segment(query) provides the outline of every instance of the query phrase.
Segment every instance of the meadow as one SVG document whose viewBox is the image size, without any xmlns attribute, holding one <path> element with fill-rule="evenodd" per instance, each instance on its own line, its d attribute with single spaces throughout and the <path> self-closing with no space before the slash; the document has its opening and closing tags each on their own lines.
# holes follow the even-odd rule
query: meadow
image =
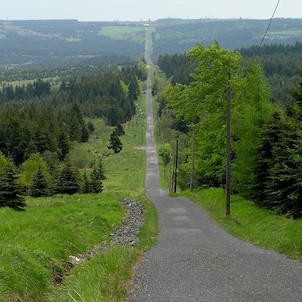
<svg viewBox="0 0 302 302">
<path fill-rule="evenodd" d="M 142 26 L 138 26 L 130 25 L 132 26 L 126 25 L 120 25 L 118 26 L 108 26 L 104 27 L 100 30 L 99 34 L 107 36 L 115 40 L 130 40 L 137 43 L 143 43 L 145 38 L 145 30 Z"/>
<path fill-rule="evenodd" d="M 102 156 L 107 179 L 104 182 L 104 192 L 97 194 L 57 195 L 52 197 L 38 198 L 26 198 L 27 207 L 25 212 L 17 212 L 6 208 L 0 209 L 0 236 L 1 240 L 0 247 L 1 256 L 0 273 L 0 301 L 122 301 L 127 291 L 127 283 L 133 272 L 133 266 L 138 261 L 144 250 L 155 243 L 157 231 L 156 223 L 157 217 L 153 206 L 146 200 L 144 187 L 145 165 L 145 153 L 142 148 L 145 142 L 145 104 L 143 94 L 138 104 L 137 115 L 128 123 L 124 125 L 126 134 L 121 137 L 123 149 L 118 155 L 107 149 L 108 139 L 112 129 L 108 127 L 100 120 L 93 120 L 97 130 L 88 143 L 74 146 L 74 153 L 85 159 Z M 93 259 L 85 262 L 71 270 L 68 261 L 70 257 L 82 254 L 93 249 L 94 247 L 110 240 L 110 234 L 123 222 L 126 212 L 119 202 L 120 198 L 128 198 L 135 199 L 143 203 L 145 207 L 145 222 L 139 233 L 140 242 L 137 246 L 127 247 L 110 247 L 96 255 Z"/>
</svg>

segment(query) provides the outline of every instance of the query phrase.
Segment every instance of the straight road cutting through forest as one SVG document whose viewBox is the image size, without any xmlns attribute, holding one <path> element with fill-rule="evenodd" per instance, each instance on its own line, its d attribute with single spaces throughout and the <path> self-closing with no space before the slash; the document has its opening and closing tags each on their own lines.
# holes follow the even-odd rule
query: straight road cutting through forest
<svg viewBox="0 0 302 302">
<path fill-rule="evenodd" d="M 261 249 L 230 235 L 213 223 L 206 213 L 190 201 L 184 198 L 170 198 L 160 189 L 159 180 L 159 172 L 156 148 L 154 139 L 152 107 L 151 78 L 149 74 L 146 94 L 147 100 L 147 127 L 146 140 L 147 160 L 146 187 L 148 198 L 154 203 L 159 215 L 159 227 L 160 231 L 157 246 L 146 252 L 144 258 L 133 279 L 133 287 L 128 296 L 128 302 L 197 302 L 202 301 L 211 302 L 236 301 L 295 302 L 302 301 L 302 263 L 289 259 L 284 256 L 274 252 Z"/>
</svg>

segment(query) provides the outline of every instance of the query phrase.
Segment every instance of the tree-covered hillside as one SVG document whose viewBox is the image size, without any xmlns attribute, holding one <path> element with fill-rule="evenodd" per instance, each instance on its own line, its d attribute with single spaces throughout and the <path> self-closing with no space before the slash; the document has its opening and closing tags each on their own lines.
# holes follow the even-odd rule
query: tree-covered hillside
<svg viewBox="0 0 302 302">
<path fill-rule="evenodd" d="M 76 20 L 50 20 L 48 21 L 39 20 L 35 21 L 0 21 L 0 65 L 21 66 L 25 67 L 38 66 L 50 66 L 72 64 L 83 62 L 90 65 L 92 61 L 100 63 L 108 61 L 108 57 L 116 61 L 118 57 L 122 57 L 124 61 L 129 58 L 136 59 L 143 54 L 144 49 L 143 40 L 119 39 L 115 39 L 106 33 L 102 34 L 102 29 L 109 26 L 113 28 L 120 25 L 113 22 L 79 22 Z M 134 23 L 132 24 L 122 24 L 123 27 L 132 29 L 133 28 L 137 29 L 144 33 L 143 25 Z"/>
<path fill-rule="evenodd" d="M 252 46 L 250 45 L 260 45 L 263 36 L 268 24 L 268 20 L 229 19 L 228 20 L 208 19 L 192 20 L 170 19 L 156 20 L 156 31 L 154 38 L 155 43 L 154 58 L 157 59 L 159 55 L 181 53 L 185 52 L 197 43 L 204 45 L 212 44 L 214 39 L 218 40 L 222 47 L 233 49 Z M 272 23 L 270 30 L 264 42 L 266 44 L 275 44 L 277 43 L 292 44 L 298 41 L 302 41 L 302 19 L 275 19 Z"/>
<path fill-rule="evenodd" d="M 275 102 L 290 103 L 292 100 L 290 92 L 291 88 L 297 84 L 297 73 L 302 67 L 302 43 L 297 42 L 291 45 L 279 44 L 273 44 L 261 46 L 253 46 L 246 48 L 242 48 L 239 50 L 246 62 L 250 60 L 258 60 L 262 66 L 265 74 L 271 85 L 272 93 L 272 100 Z M 167 77 L 171 79 L 172 84 L 180 83 L 187 84 L 193 80 L 189 75 L 193 72 L 195 65 L 191 63 L 188 57 L 183 54 L 166 55 L 160 55 L 158 61 L 159 67 L 166 73 Z"/>
<path fill-rule="evenodd" d="M 51 152 L 57 159 L 64 160 L 69 151 L 72 141 L 85 142 L 89 139 L 89 126 L 84 118 L 102 118 L 110 125 L 116 126 L 130 120 L 136 111 L 136 103 L 139 93 L 138 77 L 141 73 L 137 67 L 125 68 L 118 72 L 108 72 L 97 75 L 84 77 L 80 79 L 72 79 L 67 82 L 63 81 L 58 89 L 53 88 L 48 81 L 38 80 L 31 84 L 17 85 L 7 84 L 0 89 L 0 152 L 9 157 L 19 165 L 29 158 L 31 154 L 38 152 L 42 154 Z"/>
<path fill-rule="evenodd" d="M 142 22 L 80 22 L 76 20 L 38 20 L 34 21 L 0 21 L 0 66 L 30 68 L 40 66 L 55 66 L 81 63 L 89 65 L 98 63 L 115 64 L 128 58 L 135 59 L 144 54 L 144 41 L 145 29 Z M 214 39 L 218 40 L 223 47 L 234 49 L 254 45 L 259 45 L 268 24 L 268 20 L 257 20 L 235 19 L 225 20 L 209 19 L 184 20 L 180 19 L 163 19 L 149 23 L 156 28 L 153 34 L 154 49 L 153 54 L 155 60 L 161 54 L 183 53 L 197 43 L 205 44 L 211 44 Z M 293 44 L 297 41 L 302 41 L 302 19 L 275 19 L 265 40 L 266 44 L 277 43 Z"/>
</svg>

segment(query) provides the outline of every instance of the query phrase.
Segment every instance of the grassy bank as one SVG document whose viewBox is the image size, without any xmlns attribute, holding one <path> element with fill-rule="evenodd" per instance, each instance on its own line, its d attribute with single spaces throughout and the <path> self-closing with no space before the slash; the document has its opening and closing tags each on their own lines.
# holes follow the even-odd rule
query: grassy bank
<svg viewBox="0 0 302 302">
<path fill-rule="evenodd" d="M 102 138 L 91 140 L 92 149 L 97 153 L 106 154 L 103 158 L 107 178 L 104 182 L 104 191 L 112 192 L 117 196 L 125 198 L 134 198 L 141 201 L 145 206 L 145 222 L 141 229 L 139 234 L 140 242 L 138 246 L 134 247 L 113 247 L 101 253 L 89 261 L 87 261 L 75 269 L 70 277 L 68 277 L 62 286 L 53 288 L 52 292 L 48 296 L 47 301 L 59 302 L 74 301 L 123 301 L 127 290 L 127 283 L 133 272 L 133 267 L 140 257 L 145 249 L 149 247 L 156 242 L 157 228 L 157 213 L 151 204 L 146 200 L 144 186 L 146 159 L 144 150 L 146 129 L 145 124 L 145 103 L 143 95 L 138 106 L 137 115 L 124 127 L 126 134 L 121 137 L 123 145 L 123 149 L 120 153 L 112 155 L 107 148 L 107 142 L 112 130 L 108 129 Z"/>
<path fill-rule="evenodd" d="M 277 251 L 302 262 L 302 219 L 298 220 L 290 220 L 284 217 L 279 216 L 270 211 L 256 207 L 253 203 L 246 200 L 238 196 L 232 196 L 231 203 L 231 217 L 225 217 L 225 196 L 223 190 L 214 188 L 191 192 L 183 192 L 184 195 L 193 200 L 199 205 L 206 210 L 213 219 L 228 232 L 242 239 L 264 248 Z"/>
<path fill-rule="evenodd" d="M 82 253 L 108 238 L 110 233 L 123 219 L 124 211 L 115 197 L 110 194 L 104 194 L 100 196 L 91 194 L 71 196 L 58 196 L 46 198 L 27 199 L 28 207 L 26 212 L 16 212 L 10 209 L 0 209 L 1 224 L 0 233 L 1 240 L 0 247 L 1 258 L 0 275 L 0 301 L 7 301 L 30 301 L 38 300 L 51 285 L 55 279 L 60 278 L 66 267 L 66 262 L 70 255 L 77 255 Z"/>
<path fill-rule="evenodd" d="M 79 194 L 71 196 L 63 195 L 37 199 L 27 198 L 28 207 L 25 212 L 15 212 L 9 209 L 0 209 L 0 217 L 1 221 L 0 230 L 1 241 L 0 246 L 1 257 L 0 268 L 0 301 L 122 301 L 126 292 L 126 284 L 132 273 L 133 266 L 140 257 L 145 249 L 154 243 L 157 231 L 156 224 L 157 217 L 154 209 L 145 197 L 144 183 L 145 173 L 145 153 L 143 149 L 145 142 L 145 104 L 143 96 L 139 103 L 137 116 L 124 126 L 126 133 L 121 139 L 123 143 L 123 149 L 120 154 L 115 154 L 107 149 L 108 140 L 112 129 L 105 127 L 103 122 L 99 120 L 93 121 L 96 127 L 96 134 L 92 136 L 88 144 L 75 146 L 75 154 L 82 160 L 102 156 L 105 172 L 107 178 L 104 182 L 104 191 L 100 194 Z M 144 203 L 146 210 L 145 214 L 146 220 L 139 234 L 141 240 L 139 245 L 134 247 L 118 247 L 110 248 L 96 256 L 91 261 L 86 261 L 65 275 L 63 284 L 59 284 L 53 281 L 66 273 L 66 264 L 70 255 L 78 255 L 90 250 L 95 246 L 109 239 L 111 234 L 123 221 L 125 212 L 118 201 L 121 198 L 134 198 Z"/>
</svg>

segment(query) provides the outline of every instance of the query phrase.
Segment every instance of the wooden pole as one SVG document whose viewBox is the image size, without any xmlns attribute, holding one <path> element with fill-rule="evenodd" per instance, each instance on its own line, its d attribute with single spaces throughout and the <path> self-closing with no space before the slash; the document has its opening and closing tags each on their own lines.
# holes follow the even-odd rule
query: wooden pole
<svg viewBox="0 0 302 302">
<path fill-rule="evenodd" d="M 192 143 L 192 158 L 191 167 L 190 184 L 190 191 L 194 190 L 193 189 L 193 185 L 195 169 L 195 126 L 193 126 L 193 130 Z"/>
<path fill-rule="evenodd" d="M 229 84 L 228 82 L 227 93 L 227 114 L 226 145 L 226 216 L 230 216 L 230 206 L 231 186 L 231 96 L 231 90 L 230 83 L 231 75 L 229 72 L 228 76 Z"/>
<path fill-rule="evenodd" d="M 177 178 L 178 162 L 178 155 L 179 143 L 179 139 L 177 135 L 176 142 L 176 148 L 175 163 L 174 181 L 174 193 L 178 192 L 177 191 Z"/>
</svg>

